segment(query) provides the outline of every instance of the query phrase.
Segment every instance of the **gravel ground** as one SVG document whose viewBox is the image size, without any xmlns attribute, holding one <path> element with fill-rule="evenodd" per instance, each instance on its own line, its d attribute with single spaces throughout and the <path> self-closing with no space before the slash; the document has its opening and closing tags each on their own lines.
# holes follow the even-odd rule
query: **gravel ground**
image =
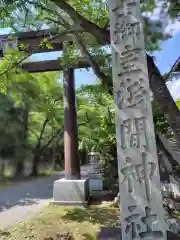
<svg viewBox="0 0 180 240">
<path fill-rule="evenodd" d="M 0 188 L 0 229 L 2 230 L 11 226 L 19 222 L 24 221 L 40 212 L 49 202 L 53 196 L 53 185 L 54 181 L 60 178 L 64 177 L 64 173 L 62 172 L 57 175 L 44 178 L 43 179 L 33 180 L 27 183 L 21 183 L 18 185 L 10 186 L 4 190 Z M 81 167 L 81 174 L 86 175 L 90 172 L 90 165 L 85 165 Z"/>
<path fill-rule="evenodd" d="M 58 175 L 52 176 L 45 178 L 36 180 L 32 180 L 31 182 L 26 183 L 22 183 L 18 185 L 11 186 L 5 189 L 0 189 L 0 230 L 8 227 L 19 222 L 26 220 L 30 217 L 32 217 L 36 214 L 41 211 L 42 208 L 48 204 L 53 195 L 53 182 L 58 179 L 62 177 L 62 173 Z"/>
</svg>

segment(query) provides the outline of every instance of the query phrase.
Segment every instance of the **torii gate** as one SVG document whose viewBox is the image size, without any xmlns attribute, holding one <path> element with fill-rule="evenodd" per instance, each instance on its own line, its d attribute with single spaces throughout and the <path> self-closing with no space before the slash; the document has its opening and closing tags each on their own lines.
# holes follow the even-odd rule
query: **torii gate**
<svg viewBox="0 0 180 240">
<path fill-rule="evenodd" d="M 80 59 L 72 68 L 68 68 L 68 66 L 64 68 L 61 64 L 61 58 L 56 60 L 50 60 L 31 62 L 26 62 L 21 65 L 22 69 L 30 73 L 42 72 L 53 71 L 58 71 L 63 70 L 64 76 L 64 98 L 65 102 L 64 117 L 64 140 L 65 150 L 64 154 L 65 158 L 65 179 L 80 179 L 80 165 L 78 155 L 78 135 L 77 116 L 75 102 L 76 96 L 75 92 L 74 79 L 74 69 L 85 68 L 89 67 L 89 64 L 84 59 Z M 43 30 L 39 31 L 35 31 L 12 34 L 10 39 L 8 34 L 0 35 L 0 41 L 1 45 L 0 52 L 0 57 L 3 57 L 4 53 L 8 50 L 18 50 L 20 45 L 29 46 L 27 45 L 33 46 L 33 54 L 36 53 L 50 52 L 59 51 L 63 50 L 63 43 L 61 37 L 61 42 L 57 37 L 56 40 L 50 41 L 52 48 L 48 49 L 45 45 L 42 49 L 38 47 L 43 39 L 57 34 L 57 30 Z M 67 40 L 67 38 L 63 40 Z"/>
</svg>

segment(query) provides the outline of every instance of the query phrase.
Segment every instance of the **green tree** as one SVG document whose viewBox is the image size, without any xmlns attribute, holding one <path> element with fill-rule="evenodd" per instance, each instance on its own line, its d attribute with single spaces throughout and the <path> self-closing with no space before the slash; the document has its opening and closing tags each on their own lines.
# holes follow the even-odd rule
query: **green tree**
<svg viewBox="0 0 180 240">
<path fill-rule="evenodd" d="M 5 143 L 0 146 L 8 145 L 5 140 L 13 145 L 15 152 L 14 157 L 15 173 L 18 177 L 23 174 L 24 166 L 24 162 L 27 158 L 32 157 L 32 175 L 37 175 L 41 155 L 52 142 L 57 138 L 63 128 L 63 87 L 58 81 L 62 74 L 56 72 L 43 74 L 29 74 L 21 72 L 18 74 L 12 70 L 6 76 L 2 75 L 2 85 L 1 92 L 2 98 L 12 102 L 11 112 L 7 112 L 6 116 L 3 112 L 4 121 L 10 121 L 11 128 L 9 128 L 5 123 L 2 129 L 2 137 L 6 133 L 7 137 L 0 139 Z M 6 101 L 2 105 L 2 111 L 6 110 Z M 10 129 L 14 129 L 20 130 L 9 133 Z M 16 119 L 17 126 L 14 126 L 13 118 Z M 10 136 L 14 142 L 9 140 Z"/>
<path fill-rule="evenodd" d="M 63 89 L 62 84 L 58 83 L 57 79 L 58 79 L 57 73 L 49 73 L 47 74 L 36 74 L 36 81 L 38 81 L 41 86 L 42 94 L 36 99 L 37 103 L 31 115 L 31 119 L 33 123 L 31 128 L 34 132 L 34 123 L 38 124 L 37 119 L 37 115 L 41 119 L 43 119 L 43 122 L 41 122 L 41 129 L 37 138 L 36 144 L 34 150 L 33 148 L 34 154 L 32 170 L 32 175 L 38 175 L 38 167 L 40 159 L 41 153 L 45 150 L 45 146 L 48 147 L 50 143 L 52 143 L 55 138 L 57 138 L 63 128 L 63 120 L 64 116 L 63 109 Z M 43 140 L 46 139 L 46 141 Z"/>
<path fill-rule="evenodd" d="M 5 164 L 7 159 L 11 160 L 14 159 L 14 158 L 16 154 L 17 140 L 21 131 L 22 131 L 20 112 L 19 111 L 14 105 L 13 101 L 9 96 L 2 94 L 0 94 L 0 103 L 2 107 L 1 106 L 0 113 L 0 136 L 1 134 L 0 143 L 0 159 L 1 157 L 0 166 L 0 177 L 4 177 L 5 171 Z"/>
</svg>

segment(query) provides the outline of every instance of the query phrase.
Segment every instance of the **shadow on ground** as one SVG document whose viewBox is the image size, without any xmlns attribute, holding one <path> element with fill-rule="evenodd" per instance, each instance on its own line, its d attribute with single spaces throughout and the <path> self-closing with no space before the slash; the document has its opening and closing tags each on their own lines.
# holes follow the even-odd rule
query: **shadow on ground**
<svg viewBox="0 0 180 240">
<path fill-rule="evenodd" d="M 35 204 L 36 204 L 40 201 L 32 199 L 27 199 L 25 198 L 18 201 L 19 202 L 13 203 L 14 204 L 9 203 L 9 200 L 3 204 L 0 203 L 1 204 L 0 208 L 0 212 L 5 211 L 12 207 L 17 206 L 29 206 Z"/>
<path fill-rule="evenodd" d="M 67 210 L 67 213 L 61 218 L 66 221 L 86 222 L 90 222 L 94 224 L 98 224 L 106 226 L 111 226 L 111 227 L 120 225 L 119 224 L 118 216 L 119 214 L 119 210 L 114 208 L 115 209 L 110 209 L 103 207 L 98 207 L 92 206 L 94 207 L 82 208 L 78 207 L 70 210 Z"/>
<path fill-rule="evenodd" d="M 65 176 L 62 174 L 58 174 L 52 176 L 44 177 L 40 179 L 39 178 L 28 182 L 22 183 L 17 184 L 9 186 L 8 187 L 4 189 L 0 189 L 0 212 L 7 210 L 15 206 L 27 206 L 40 203 L 38 201 L 51 199 L 53 195 L 53 185 L 54 181 Z"/>
</svg>

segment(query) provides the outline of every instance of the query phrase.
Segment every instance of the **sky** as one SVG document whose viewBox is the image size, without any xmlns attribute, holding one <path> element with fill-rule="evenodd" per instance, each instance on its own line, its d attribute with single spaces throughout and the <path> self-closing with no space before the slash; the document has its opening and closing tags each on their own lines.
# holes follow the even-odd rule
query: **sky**
<svg viewBox="0 0 180 240">
<path fill-rule="evenodd" d="M 153 53 L 156 58 L 156 63 L 158 67 L 162 74 L 167 73 L 171 68 L 180 55 L 180 29 L 179 27 L 179 32 L 176 33 L 173 38 L 170 39 L 164 42 L 161 47 L 162 49 L 161 51 Z M 168 83 L 167 85 L 174 99 L 180 98 L 180 79 L 178 80 L 174 80 Z"/>
<path fill-rule="evenodd" d="M 170 70 L 172 66 L 178 58 L 180 55 L 180 31 L 179 33 L 175 33 L 177 34 L 172 38 L 162 43 L 161 47 L 161 51 L 155 52 L 154 51 L 154 55 L 156 59 L 156 63 L 158 67 L 162 74 L 166 73 Z"/>
</svg>

